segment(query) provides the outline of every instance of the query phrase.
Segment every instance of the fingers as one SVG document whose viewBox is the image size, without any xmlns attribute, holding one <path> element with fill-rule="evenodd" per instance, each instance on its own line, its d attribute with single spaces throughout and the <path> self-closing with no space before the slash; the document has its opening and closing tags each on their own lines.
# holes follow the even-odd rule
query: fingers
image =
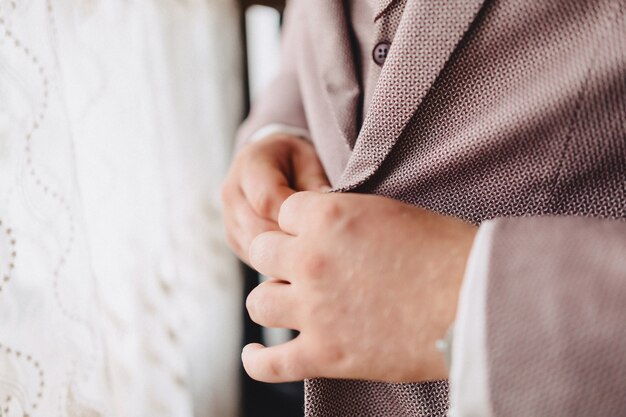
<svg viewBox="0 0 626 417">
<path fill-rule="evenodd" d="M 228 242 L 233 250 L 244 262 L 249 263 L 248 258 L 249 248 L 251 243 L 257 235 L 268 231 L 277 230 L 278 227 L 276 223 L 259 217 L 248 204 L 240 190 L 236 190 L 232 192 L 229 192 L 227 197 L 222 197 L 225 201 L 224 220 Z"/>
<path fill-rule="evenodd" d="M 250 244 L 249 257 L 251 266 L 264 275 L 271 276 L 291 282 L 295 276 L 296 269 L 294 264 L 297 260 L 295 242 L 293 237 L 281 232 L 269 232 L 258 235 Z"/>
<path fill-rule="evenodd" d="M 248 174 L 243 176 L 241 180 L 241 189 L 246 199 L 256 214 L 262 218 L 270 220 L 277 221 L 279 211 L 281 206 L 285 199 L 291 195 L 296 191 L 289 187 L 289 181 L 284 167 L 280 167 L 277 162 L 266 159 L 250 161 L 251 166 L 246 168 Z"/>
<path fill-rule="evenodd" d="M 278 217 L 278 224 L 281 230 L 293 235 L 297 235 L 301 233 L 308 223 L 316 219 L 319 211 L 318 203 L 322 197 L 327 197 L 329 195 L 306 191 L 294 194 L 284 201 L 280 209 Z"/>
<path fill-rule="evenodd" d="M 241 237 L 244 244 L 243 247 L 246 251 L 246 256 L 248 253 L 250 244 L 259 234 L 271 231 L 278 230 L 278 224 L 272 221 L 258 217 L 246 200 L 242 197 L 241 201 L 234 210 L 235 215 L 238 223 L 243 232 Z"/>
<path fill-rule="evenodd" d="M 306 348 L 301 335 L 286 343 L 272 347 L 265 347 L 259 344 L 250 344 L 244 347 L 242 354 L 242 361 L 245 369 L 249 376 L 254 379 L 259 381 L 271 383 L 299 381 L 313 376 L 308 368 L 308 361 L 306 357 Z"/>
<path fill-rule="evenodd" d="M 269 280 L 258 285 L 248 296 L 246 300 L 246 307 L 251 319 L 256 323 L 266 327 L 285 328 L 299 330 L 299 325 L 297 303 L 294 290 L 291 284 L 274 280 Z"/>
<path fill-rule="evenodd" d="M 298 189 L 328 190 L 328 181 L 312 145 L 297 138 L 274 138 L 251 145 L 240 153 L 232 165 L 222 191 L 222 197 L 224 204 L 224 218 L 229 244 L 241 259 L 247 262 L 249 245 L 258 234 L 271 230 L 276 230 L 281 204 Z"/>
<path fill-rule="evenodd" d="M 325 192 L 330 191 L 331 187 L 322 165 L 313 147 L 308 145 L 300 147 L 298 152 L 295 152 L 292 158 L 292 162 L 294 174 L 294 186 L 297 191 L 310 191 Z"/>
<path fill-rule="evenodd" d="M 330 190 L 330 185 L 323 168 L 314 148 L 310 143 L 299 139 L 290 141 L 280 149 L 278 149 L 267 157 L 248 160 L 245 168 L 246 174 L 242 177 L 241 186 L 244 194 L 255 212 L 261 217 L 272 220 L 277 221 L 280 206 L 293 192 L 308 190 L 320 192 L 326 192 Z"/>
</svg>

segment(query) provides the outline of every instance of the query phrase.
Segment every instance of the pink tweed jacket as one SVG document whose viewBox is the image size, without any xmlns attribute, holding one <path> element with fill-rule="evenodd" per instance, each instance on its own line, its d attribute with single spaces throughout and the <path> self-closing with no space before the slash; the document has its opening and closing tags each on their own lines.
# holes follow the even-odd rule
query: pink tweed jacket
<svg viewBox="0 0 626 417">
<path fill-rule="evenodd" d="M 371 45 L 387 40 L 392 46 L 377 78 L 369 109 L 359 122 L 363 87 L 352 47 L 350 21 L 343 2 L 335 0 L 291 0 L 286 21 L 283 68 L 278 79 L 257 103 L 239 133 L 242 141 L 264 125 L 281 123 L 308 130 L 335 191 L 379 194 L 480 224 L 492 218 L 495 226 L 487 273 L 486 337 L 490 407 L 496 416 L 626 416 L 626 115 L 626 0 L 370 0 L 374 9 Z M 306 416 L 444 416 L 448 407 L 446 380 L 409 384 L 321 379 L 306 381 Z"/>
</svg>

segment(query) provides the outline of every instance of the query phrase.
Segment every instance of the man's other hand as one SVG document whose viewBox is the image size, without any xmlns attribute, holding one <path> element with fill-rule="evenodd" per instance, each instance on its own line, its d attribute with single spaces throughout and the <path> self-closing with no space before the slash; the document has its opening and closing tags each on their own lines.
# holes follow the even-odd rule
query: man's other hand
<svg viewBox="0 0 626 417">
<path fill-rule="evenodd" d="M 252 266 L 262 273 L 274 278 L 259 285 L 247 298 L 247 307 L 252 319 L 263 326 L 295 329 L 301 333 L 295 340 L 273 347 L 251 344 L 245 347 L 242 356 L 245 369 L 251 377 L 268 383 L 319 377 L 379 380 L 393 382 L 415 382 L 446 378 L 446 370 L 442 355 L 436 350 L 435 341 L 443 336 L 454 318 L 465 266 L 477 227 L 457 219 L 438 214 L 383 197 L 369 195 L 304 192 L 292 195 L 281 206 L 279 216 L 280 230 L 259 234 L 251 244 L 249 258 Z"/>
<path fill-rule="evenodd" d="M 330 189 L 328 181 L 314 148 L 311 143 L 297 137 L 285 135 L 273 135 L 244 147 L 234 159 L 222 189 L 222 198 L 224 209 L 224 219 L 229 245 L 244 262 L 248 262 L 248 249 L 251 241 L 261 233 L 278 229 L 277 222 L 279 209 L 284 200 L 297 191 L 322 191 Z"/>
</svg>

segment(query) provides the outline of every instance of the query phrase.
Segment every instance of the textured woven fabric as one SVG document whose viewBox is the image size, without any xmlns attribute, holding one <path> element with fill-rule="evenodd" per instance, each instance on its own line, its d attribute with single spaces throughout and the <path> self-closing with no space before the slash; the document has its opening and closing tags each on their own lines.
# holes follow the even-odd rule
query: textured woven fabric
<svg viewBox="0 0 626 417">
<path fill-rule="evenodd" d="M 378 1 L 371 42 L 392 40 L 392 47 L 378 79 L 363 125 L 356 137 L 346 127 L 355 121 L 357 112 L 344 93 L 359 85 L 354 78 L 334 74 L 351 67 L 342 64 L 348 40 L 326 35 L 343 31 L 339 10 L 321 3 L 293 0 L 292 8 L 300 13 L 300 30 L 286 33 L 288 41 L 302 46 L 290 58 L 297 67 L 294 87 L 301 95 L 307 127 L 335 190 L 379 194 L 479 224 L 486 219 L 497 219 L 493 245 L 500 248 L 489 262 L 487 309 L 487 337 L 490 391 L 495 416 L 623 415 L 626 408 L 625 391 L 624 328 L 615 317 L 626 317 L 626 308 L 607 295 L 624 293 L 626 274 L 624 221 L 626 214 L 626 6 L 624 0 L 572 1 L 497 1 L 465 0 L 438 2 L 428 0 Z M 306 416 L 444 416 L 448 405 L 446 381 L 415 384 L 396 384 L 318 379 L 306 382 Z M 248 131 L 273 121 L 253 114 L 246 124 Z M 533 234 L 538 230 L 560 239 L 537 241 Z M 279 103 L 271 98 L 257 103 L 260 110 Z M 551 349 L 559 354 L 545 355 L 547 334 Z M 571 247 L 560 244 L 571 240 L 578 243 Z M 621 378 L 607 368 L 620 370 Z"/>
<path fill-rule="evenodd" d="M 559 228 L 554 227 L 555 219 L 550 217 L 501 220 L 494 231 L 493 256 L 489 265 L 493 278 L 488 289 L 487 322 L 489 361 L 493 411 L 496 416 L 532 417 L 538 416 L 626 416 L 626 334 L 624 301 L 626 297 L 626 223 L 578 217 L 558 218 Z M 508 254 L 520 253 L 525 255 L 512 257 Z M 502 257 L 508 257 L 508 262 L 501 262 Z"/>
<path fill-rule="evenodd" d="M 394 384 L 379 382 L 368 382 L 364 381 L 319 379 L 306 381 L 305 386 L 306 416 L 391 416 L 406 417 L 410 416 L 431 417 L 444 417 L 446 413 L 448 400 L 447 384 L 443 381 L 435 383 L 409 384 Z"/>
</svg>

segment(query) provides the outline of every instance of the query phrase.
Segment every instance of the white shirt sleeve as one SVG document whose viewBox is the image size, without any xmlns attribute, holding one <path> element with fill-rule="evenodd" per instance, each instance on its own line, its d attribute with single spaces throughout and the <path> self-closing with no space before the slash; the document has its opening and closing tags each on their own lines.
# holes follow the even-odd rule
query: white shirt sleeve
<svg viewBox="0 0 626 417">
<path fill-rule="evenodd" d="M 489 392 L 486 345 L 486 316 L 487 280 L 492 237 L 494 225 L 492 222 L 485 222 L 480 226 L 471 251 L 460 295 L 458 308 L 454 326 L 454 340 L 452 344 L 452 356 L 450 374 L 450 417 L 493 417 Z"/>
<path fill-rule="evenodd" d="M 250 137 L 248 141 L 250 142 L 254 142 L 258 141 L 275 134 L 280 134 L 291 135 L 301 137 L 305 139 L 310 140 L 310 135 L 308 130 L 301 128 L 284 124 L 278 123 L 275 123 L 264 126 L 253 133 Z"/>
</svg>

